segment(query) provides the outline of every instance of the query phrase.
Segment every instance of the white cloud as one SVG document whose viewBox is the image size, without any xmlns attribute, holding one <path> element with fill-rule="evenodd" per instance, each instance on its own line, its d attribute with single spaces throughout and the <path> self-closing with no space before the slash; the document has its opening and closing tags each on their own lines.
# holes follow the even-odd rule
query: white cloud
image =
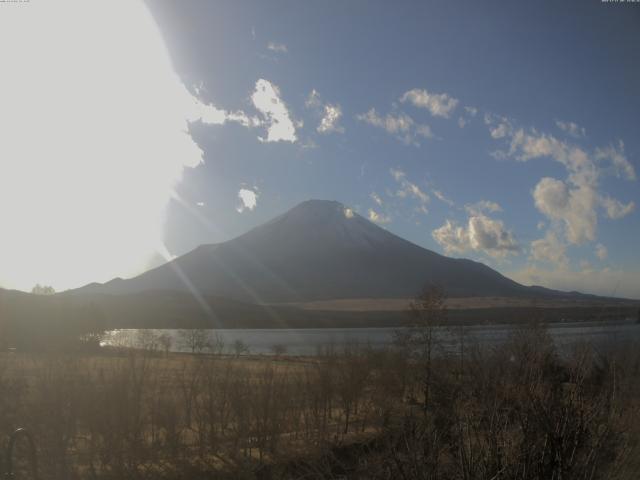
<svg viewBox="0 0 640 480">
<path fill-rule="evenodd" d="M 484 124 L 488 127 L 490 135 L 493 139 L 501 139 L 513 134 L 514 129 L 512 121 L 506 117 L 490 113 L 485 113 L 484 118 Z M 507 155 L 504 151 L 503 155 Z"/>
<path fill-rule="evenodd" d="M 245 188 L 241 188 L 238 192 L 238 197 L 240 202 L 236 209 L 240 214 L 246 210 L 252 211 L 256 208 L 257 204 L 258 195 L 257 191 Z"/>
<path fill-rule="evenodd" d="M 459 101 L 445 93 L 441 94 L 437 94 L 431 93 L 424 89 L 418 89 L 416 88 L 404 93 L 400 99 L 401 102 L 409 102 L 417 107 L 426 109 L 430 112 L 432 116 L 438 116 L 448 118 L 458 105 Z"/>
<path fill-rule="evenodd" d="M 395 134 L 398 133 L 406 133 L 411 129 L 414 123 L 412 119 L 405 114 L 400 113 L 397 117 L 389 114 L 384 118 L 378 115 L 374 108 L 371 108 L 367 113 L 358 115 L 357 119 L 365 122 L 373 126 L 385 129 L 389 133 Z"/>
<path fill-rule="evenodd" d="M 621 202 L 608 196 L 600 196 L 600 202 L 601 206 L 605 209 L 605 212 L 608 218 L 613 219 L 619 219 L 631 213 L 635 208 L 635 203 L 632 201 L 626 204 L 621 203 Z"/>
<path fill-rule="evenodd" d="M 435 139 L 437 138 L 433 132 L 430 126 L 425 124 L 416 124 L 415 127 L 415 131 L 416 135 L 429 139 Z"/>
<path fill-rule="evenodd" d="M 468 106 L 466 106 L 464 107 L 465 111 L 469 116 L 474 117 L 478 114 L 478 109 L 474 107 Z"/>
<path fill-rule="evenodd" d="M 207 91 L 202 84 L 193 86 L 195 97 L 193 97 L 190 107 L 190 121 L 193 122 L 199 121 L 208 125 L 222 125 L 228 122 L 233 122 L 238 123 L 246 127 L 255 127 L 260 125 L 261 121 L 256 116 L 252 117 L 240 110 L 232 111 L 221 109 L 210 103 L 206 103 L 201 97 Z"/>
<path fill-rule="evenodd" d="M 490 151 L 489 154 L 490 156 L 499 161 L 508 159 L 508 155 L 504 151 L 500 150 Z"/>
<path fill-rule="evenodd" d="M 482 214 L 476 214 L 469 217 L 466 226 L 460 226 L 448 219 L 445 224 L 432 232 L 433 237 L 444 249 L 447 254 L 475 251 L 484 253 L 496 258 L 501 258 L 515 254 L 520 251 L 520 246 L 510 231 L 506 229 L 502 221 L 490 218 Z"/>
<path fill-rule="evenodd" d="M 592 268 L 593 268 L 591 264 L 588 260 L 584 260 L 584 259 L 579 261 L 579 265 L 583 272 L 587 273 L 593 271 Z"/>
<path fill-rule="evenodd" d="M 423 204 L 429 202 L 429 196 L 416 185 L 410 182 L 406 181 L 407 182 L 403 182 L 403 188 L 402 192 L 403 192 L 412 196 L 419 200 Z"/>
<path fill-rule="evenodd" d="M 228 122 L 233 122 L 238 123 L 246 127 L 258 126 L 260 124 L 260 120 L 255 117 L 250 117 L 242 111 L 233 112 L 220 109 L 210 104 L 206 104 L 198 102 L 194 107 L 193 122 L 198 120 L 205 124 L 214 125 L 222 125 Z"/>
<path fill-rule="evenodd" d="M 342 111 L 340 105 L 332 105 L 328 104 L 324 106 L 324 114 L 321 120 L 321 124 L 316 128 L 319 133 L 328 133 L 333 132 L 342 133 L 344 132 L 344 128 L 338 124 L 339 120 L 342 115 Z"/>
<path fill-rule="evenodd" d="M 426 205 L 431 200 L 428 194 L 415 184 L 407 180 L 405 172 L 398 169 L 392 169 L 389 170 L 391 175 L 400 185 L 400 189 L 394 194 L 398 197 L 402 198 L 413 197 L 421 204 L 420 210 L 424 213 L 426 213 Z"/>
<path fill-rule="evenodd" d="M 631 213 L 635 207 L 634 201 L 624 204 L 608 196 L 599 196 L 595 189 L 589 185 L 585 185 L 574 188 L 559 180 L 545 176 L 536 186 L 533 192 L 534 201 L 537 208 L 550 219 L 564 222 L 565 234 L 568 241 L 573 244 L 581 244 L 595 239 L 598 219 L 596 209 L 598 205 L 603 207 L 607 216 L 612 219 L 619 219 Z"/>
<path fill-rule="evenodd" d="M 370 221 L 381 224 L 385 224 L 390 222 L 391 220 L 390 216 L 384 215 L 381 213 L 379 213 L 372 209 L 368 209 L 368 217 Z"/>
<path fill-rule="evenodd" d="M 465 209 L 469 214 L 474 215 L 478 215 L 484 212 L 488 212 L 492 213 L 501 212 L 502 208 L 498 203 L 491 201 L 486 200 L 482 200 L 473 204 L 469 204 L 465 205 Z"/>
<path fill-rule="evenodd" d="M 454 222 L 447 219 L 444 225 L 434 230 L 432 233 L 433 239 L 442 246 L 447 254 L 462 253 L 470 249 L 470 245 L 468 237 L 468 233 L 466 228 L 458 225 Z"/>
<path fill-rule="evenodd" d="M 370 195 L 371 199 L 379 206 L 382 206 L 383 203 L 382 200 L 378 194 L 374 192 L 373 191 Z"/>
<path fill-rule="evenodd" d="M 344 216 L 348 219 L 350 219 L 354 217 L 354 211 L 350 208 L 344 208 L 344 212 L 343 210 Z"/>
<path fill-rule="evenodd" d="M 406 178 L 406 173 L 399 169 L 390 168 L 390 173 L 395 180 L 399 182 Z"/>
<path fill-rule="evenodd" d="M 606 164 L 604 169 L 599 166 L 610 162 L 609 169 L 613 170 L 616 174 L 630 180 L 636 180 L 635 169 L 625 156 L 623 143 L 619 142 L 617 147 L 611 146 L 596 149 L 593 156 L 578 146 L 560 140 L 549 134 L 540 133 L 534 129 L 527 131 L 521 128 L 515 128 L 511 121 L 503 117 L 487 114 L 485 119 L 492 137 L 496 139 L 507 138 L 509 143 L 509 150 L 502 154 L 507 158 L 514 158 L 520 161 L 526 161 L 537 158 L 548 157 L 564 165 L 569 174 L 569 181 L 576 185 L 590 184 L 595 186 L 601 174 L 607 173 Z"/>
<path fill-rule="evenodd" d="M 508 155 L 514 157 L 520 161 L 526 161 L 537 158 L 548 157 L 564 165 L 569 174 L 568 181 L 576 186 L 584 186 L 588 185 L 595 187 L 599 178 L 600 172 L 592 159 L 586 151 L 579 147 L 561 141 L 550 135 L 537 133 L 534 129 L 533 133 L 527 133 L 522 129 L 517 129 L 512 135 Z"/>
<path fill-rule="evenodd" d="M 312 150 L 318 147 L 317 143 L 312 139 L 308 139 L 300 143 L 300 147 L 304 150 Z"/>
<path fill-rule="evenodd" d="M 597 257 L 601 260 L 605 260 L 606 259 L 608 255 L 608 251 L 606 247 L 602 244 L 600 243 L 596 245 L 595 253 Z"/>
<path fill-rule="evenodd" d="M 579 127 L 576 123 L 572 122 L 567 122 L 556 120 L 555 123 L 558 128 L 574 138 L 580 138 L 586 136 L 586 131 L 584 127 Z"/>
<path fill-rule="evenodd" d="M 454 202 L 448 198 L 439 190 L 433 190 L 433 194 L 437 199 L 446 204 L 450 206 L 454 206 L 456 202 Z"/>
<path fill-rule="evenodd" d="M 532 260 L 549 262 L 556 265 L 568 265 L 568 259 L 566 255 L 566 246 L 558 237 L 554 231 L 548 230 L 544 238 L 538 239 L 531 242 L 531 256 Z"/>
<path fill-rule="evenodd" d="M 307 98 L 305 102 L 305 106 L 308 108 L 317 108 L 321 107 L 322 103 L 320 97 L 320 95 L 318 91 L 314 89 L 312 89 L 312 90 Z"/>
<path fill-rule="evenodd" d="M 496 126 L 490 130 L 491 137 L 495 139 L 504 138 L 507 134 L 509 127 L 507 123 L 501 123 Z"/>
<path fill-rule="evenodd" d="M 628 180 L 636 180 L 636 173 L 633 166 L 625 156 L 624 147 L 624 143 L 620 140 L 617 147 L 610 145 L 604 148 L 597 148 L 595 154 L 595 159 L 601 161 L 610 160 L 613 170 L 618 177 L 622 177 Z"/>
<path fill-rule="evenodd" d="M 596 190 L 588 185 L 581 186 L 577 188 L 571 188 L 566 183 L 556 179 L 545 177 L 539 181 L 533 192 L 535 206 L 550 219 L 563 222 L 566 239 L 573 244 L 581 244 L 587 241 L 594 241 L 597 225 L 597 218 L 596 207 L 598 198 Z"/>
<path fill-rule="evenodd" d="M 566 268 L 552 269 L 545 269 L 532 266 L 528 266 L 520 270 L 508 273 L 509 277 L 526 285 L 539 285 L 549 288 L 565 291 L 578 291 L 598 295 L 640 299 L 640 272 L 611 270 L 606 268 L 599 270 L 595 270 L 590 267 L 577 271 Z"/>
<path fill-rule="evenodd" d="M 356 119 L 364 122 L 370 125 L 383 129 L 388 133 L 393 135 L 403 143 L 409 145 L 419 146 L 417 139 L 418 136 L 430 139 L 436 138 L 428 125 L 422 124 L 418 124 L 410 117 L 404 113 L 392 114 L 388 114 L 382 118 L 373 107 L 369 111 L 363 114 L 356 115 Z"/>
<path fill-rule="evenodd" d="M 477 116 L 478 112 L 478 108 L 467 106 L 465 106 L 463 114 L 459 116 L 458 121 L 458 126 L 463 129 L 469 121 L 473 118 Z"/>
<path fill-rule="evenodd" d="M 503 257 L 509 254 L 514 254 L 518 252 L 520 248 L 512 233 L 505 228 L 503 222 L 499 220 L 492 219 L 484 215 L 471 216 L 468 225 L 468 230 L 471 248 L 475 250 L 483 251 L 494 257 Z"/>
<path fill-rule="evenodd" d="M 286 45 L 282 43 L 272 42 L 267 43 L 267 48 L 271 51 L 275 52 L 276 53 L 287 53 L 288 49 Z"/>
<path fill-rule="evenodd" d="M 316 130 L 320 133 L 344 133 L 344 128 L 339 125 L 339 121 L 342 116 L 342 107 L 338 104 L 323 104 L 321 97 L 318 91 L 313 88 L 305 102 L 305 106 L 316 111 L 321 117 L 320 123 Z"/>
<path fill-rule="evenodd" d="M 602 207 L 610 218 L 620 218 L 630 213 L 636 207 L 633 202 L 625 204 L 599 192 L 599 180 L 602 175 L 611 171 L 632 181 L 636 178 L 634 169 L 624 154 L 624 145 L 620 141 L 617 147 L 612 146 L 596 149 L 592 155 L 579 146 L 559 140 L 552 135 L 540 133 L 534 129 L 515 128 L 512 122 L 504 117 L 486 113 L 485 121 L 493 138 L 506 140 L 509 150 L 497 152 L 500 158 L 512 158 L 522 162 L 545 157 L 550 158 L 560 163 L 566 168 L 568 175 L 565 181 L 546 177 L 541 179 L 533 191 L 534 204 L 546 217 L 563 226 L 565 239 L 571 244 L 581 244 L 595 239 L 598 220 L 598 207 Z M 561 124 L 571 131 L 572 126 Z"/>
<path fill-rule="evenodd" d="M 256 83 L 255 90 L 251 97 L 253 103 L 255 107 L 263 116 L 267 125 L 267 134 L 266 138 L 259 137 L 260 141 L 271 142 L 283 141 L 294 142 L 297 140 L 295 128 L 286 105 L 281 99 L 278 87 L 267 80 L 263 79 L 259 79 Z"/>
<path fill-rule="evenodd" d="M 200 207 L 204 207 L 205 205 L 205 203 L 203 202 L 197 202 L 196 205 Z"/>
</svg>

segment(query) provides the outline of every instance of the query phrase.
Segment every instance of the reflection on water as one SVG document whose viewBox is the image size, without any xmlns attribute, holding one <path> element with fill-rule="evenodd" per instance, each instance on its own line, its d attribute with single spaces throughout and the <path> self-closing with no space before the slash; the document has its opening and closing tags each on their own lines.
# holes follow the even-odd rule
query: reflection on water
<svg viewBox="0 0 640 480">
<path fill-rule="evenodd" d="M 203 330 L 198 333 L 184 330 L 116 330 L 108 332 L 103 341 L 103 345 L 126 347 L 165 349 L 173 352 L 212 351 L 216 353 L 245 353 L 260 354 L 287 353 L 291 355 L 315 355 L 322 347 L 333 346 L 338 347 L 349 344 L 368 345 L 374 347 L 383 347 L 392 343 L 396 328 L 323 328 L 321 329 L 233 329 Z M 606 349 L 640 341 L 640 325 L 631 321 L 606 322 L 582 322 L 554 324 L 548 327 L 549 333 L 560 348 L 585 341 L 599 348 Z M 489 346 L 500 343 L 506 339 L 515 327 L 507 325 L 465 326 L 465 343 Z M 438 328 L 437 336 L 444 350 L 454 349 L 458 339 L 456 331 L 444 328 Z"/>
</svg>

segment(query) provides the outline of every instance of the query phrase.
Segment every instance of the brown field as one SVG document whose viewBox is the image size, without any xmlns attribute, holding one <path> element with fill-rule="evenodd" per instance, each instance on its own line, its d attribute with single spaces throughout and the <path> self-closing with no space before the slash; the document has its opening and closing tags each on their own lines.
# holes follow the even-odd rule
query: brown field
<svg viewBox="0 0 640 480">
<path fill-rule="evenodd" d="M 197 479 L 201 478 L 292 479 L 364 478 L 369 479 L 609 478 L 636 479 L 640 470 L 637 447 L 640 436 L 640 356 L 635 348 L 603 356 L 584 344 L 567 356 L 558 357 L 544 328 L 520 328 L 499 348 L 484 350 L 466 345 L 460 329 L 460 348 L 457 355 L 438 353 L 438 344 L 427 342 L 429 328 L 422 328 L 417 343 L 407 341 L 386 351 L 350 346 L 339 350 L 330 348 L 315 357 L 304 358 L 213 355 L 163 354 L 151 343 L 143 350 L 105 350 L 93 353 L 5 353 L 0 355 L 0 433 L 7 435 L 17 427 L 27 427 L 37 443 L 40 479 Z M 23 447 L 15 452 L 21 469 L 29 467 Z"/>
<path fill-rule="evenodd" d="M 635 302 L 600 299 L 595 300 L 591 299 L 536 299 L 516 297 L 455 297 L 446 299 L 446 306 L 452 310 L 501 308 L 514 307 L 529 308 L 533 307 L 540 308 L 565 308 L 606 307 L 625 306 Z M 276 304 L 282 306 L 289 306 L 307 310 L 357 312 L 391 312 L 406 311 L 413 299 L 356 298 L 352 299 L 320 300 L 311 302 Z"/>
</svg>

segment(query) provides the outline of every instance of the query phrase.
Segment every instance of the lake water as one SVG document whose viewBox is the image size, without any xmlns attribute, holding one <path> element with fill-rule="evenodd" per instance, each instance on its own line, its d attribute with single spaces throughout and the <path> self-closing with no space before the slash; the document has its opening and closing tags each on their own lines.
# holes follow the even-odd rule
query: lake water
<svg viewBox="0 0 640 480">
<path fill-rule="evenodd" d="M 316 355 L 321 348 L 333 346 L 338 349 L 347 344 L 369 345 L 373 347 L 383 347 L 390 344 L 393 340 L 395 328 L 324 328 L 322 329 L 231 329 L 205 330 L 210 343 L 224 344 L 226 352 L 232 353 L 234 342 L 240 341 L 247 346 L 250 354 L 272 354 L 275 346 L 281 346 L 289 355 Z M 631 320 L 622 320 L 614 322 L 572 322 L 548 325 L 548 331 L 560 349 L 586 341 L 601 349 L 618 348 L 635 343 L 640 344 L 640 325 Z M 153 340 L 154 336 L 166 334 L 171 338 L 171 352 L 190 352 L 191 350 L 180 330 L 116 330 L 108 332 L 102 344 L 113 346 L 140 347 Z M 516 327 L 508 325 L 483 325 L 465 327 L 465 343 L 469 344 L 478 343 L 484 347 L 502 343 Z M 454 350 L 457 340 L 450 329 L 440 328 L 437 333 L 440 343 L 445 350 Z"/>
</svg>

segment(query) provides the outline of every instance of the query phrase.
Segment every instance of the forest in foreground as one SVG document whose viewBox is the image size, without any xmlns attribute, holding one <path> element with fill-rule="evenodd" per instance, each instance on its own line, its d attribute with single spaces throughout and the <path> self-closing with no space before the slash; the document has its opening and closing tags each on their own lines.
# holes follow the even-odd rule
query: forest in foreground
<svg viewBox="0 0 640 480">
<path fill-rule="evenodd" d="M 21 352 L 0 354 L 0 432 L 5 438 L 18 427 L 26 428 L 35 442 L 38 479 L 196 479 L 200 478 L 293 479 L 558 479 L 637 478 L 640 471 L 637 446 L 640 435 L 640 356 L 635 349 L 604 353 L 584 344 L 559 354 L 543 326 L 518 327 L 502 345 L 489 349 L 466 342 L 461 327 L 458 352 L 441 353 L 429 327 L 421 326 L 386 350 L 372 349 L 356 345 L 325 349 L 314 357 L 166 354 L 154 342 L 136 349 L 109 349 L 93 353 Z M 13 454 L 16 478 L 31 478 L 32 464 L 27 441 L 17 441 Z"/>
</svg>

